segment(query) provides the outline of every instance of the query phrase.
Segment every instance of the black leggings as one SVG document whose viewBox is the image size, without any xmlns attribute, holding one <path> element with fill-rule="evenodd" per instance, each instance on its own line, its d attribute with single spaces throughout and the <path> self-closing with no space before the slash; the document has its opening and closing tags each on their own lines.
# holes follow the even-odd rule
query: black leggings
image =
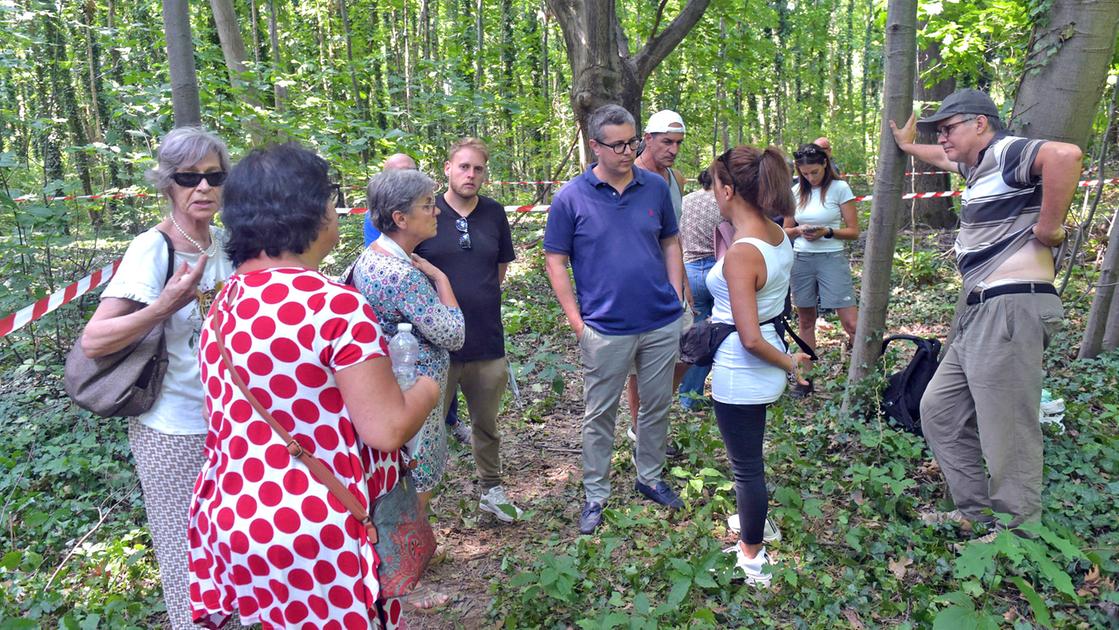
<svg viewBox="0 0 1119 630">
<path fill-rule="evenodd" d="M 735 483 L 736 500 L 741 526 L 740 539 L 747 544 L 762 544 L 768 503 L 762 448 L 767 406 L 762 404 L 739 405 L 716 402 L 714 408 L 717 423 L 724 442 L 732 469 Z"/>
</svg>

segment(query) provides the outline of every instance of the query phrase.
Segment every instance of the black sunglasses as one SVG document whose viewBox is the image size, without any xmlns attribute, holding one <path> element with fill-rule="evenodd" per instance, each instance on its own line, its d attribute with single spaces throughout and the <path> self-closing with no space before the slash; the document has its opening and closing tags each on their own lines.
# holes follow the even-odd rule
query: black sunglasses
<svg viewBox="0 0 1119 630">
<path fill-rule="evenodd" d="M 461 249 L 468 250 L 472 249 L 472 241 L 468 229 L 469 227 L 466 219 L 461 217 L 455 220 L 456 229 L 460 232 L 459 245 Z"/>
<path fill-rule="evenodd" d="M 171 179 L 178 185 L 185 188 L 193 188 L 199 185 L 204 178 L 210 187 L 218 187 L 222 186 L 228 174 L 223 171 L 216 171 L 207 173 L 185 172 L 176 172 L 171 174 Z"/>
<path fill-rule="evenodd" d="M 333 195 L 335 199 L 335 208 L 346 208 L 346 203 L 342 186 L 338 183 L 331 183 L 330 187 L 333 192 Z"/>
<path fill-rule="evenodd" d="M 797 161 L 808 158 L 812 158 L 819 156 L 826 158 L 826 152 L 820 147 L 813 145 L 794 152 L 794 157 Z"/>
</svg>

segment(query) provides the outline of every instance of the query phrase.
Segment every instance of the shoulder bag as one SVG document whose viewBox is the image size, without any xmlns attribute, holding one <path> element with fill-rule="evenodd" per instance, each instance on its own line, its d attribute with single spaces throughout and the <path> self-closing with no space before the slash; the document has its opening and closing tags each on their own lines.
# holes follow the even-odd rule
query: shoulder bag
<svg viewBox="0 0 1119 630">
<path fill-rule="evenodd" d="M 81 347 L 81 334 L 76 340 L 66 359 L 64 374 L 64 390 L 77 405 L 102 417 L 136 416 L 149 410 L 161 393 L 163 380 L 169 363 L 163 323 L 153 327 L 144 337 L 125 348 L 111 354 L 95 358 L 87 357 Z M 174 249 L 170 239 L 164 232 L 158 231 L 166 242 L 168 259 L 164 287 L 174 273 Z"/>
<path fill-rule="evenodd" d="M 372 502 L 373 514 L 368 513 L 358 498 L 314 455 L 304 450 L 300 444 L 272 415 L 249 390 L 239 372 L 235 369 L 221 332 L 222 310 L 213 309 L 212 330 L 227 372 L 256 413 L 266 421 L 285 444 L 289 453 L 300 460 L 315 478 L 326 487 L 366 529 L 369 541 L 374 547 L 380 561 L 377 570 L 381 599 L 400 597 L 413 589 L 435 553 L 436 545 L 434 534 L 425 515 L 421 513 L 417 494 L 408 467 L 401 466 L 398 483 L 386 494 Z"/>
</svg>

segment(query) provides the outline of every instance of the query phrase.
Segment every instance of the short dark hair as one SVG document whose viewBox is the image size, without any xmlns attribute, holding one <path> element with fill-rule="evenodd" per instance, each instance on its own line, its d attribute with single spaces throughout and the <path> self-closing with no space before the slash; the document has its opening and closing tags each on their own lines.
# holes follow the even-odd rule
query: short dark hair
<svg viewBox="0 0 1119 630">
<path fill-rule="evenodd" d="M 587 119 L 587 136 L 597 142 L 601 140 L 602 128 L 606 126 L 617 126 L 626 125 L 635 126 L 635 120 L 631 113 L 622 106 L 615 104 L 608 104 L 595 109 Z"/>
<path fill-rule="evenodd" d="M 701 171 L 697 177 L 697 180 L 703 190 L 708 191 L 712 190 L 713 182 L 709 170 L 705 169 Z"/>
<path fill-rule="evenodd" d="M 990 116 L 983 114 L 987 119 L 988 128 L 992 131 L 997 133 L 1006 129 L 1006 125 L 1002 122 L 1000 118 L 994 116 Z"/>
<path fill-rule="evenodd" d="M 224 186 L 222 220 L 226 230 L 225 252 L 235 267 L 264 253 L 273 257 L 286 253 L 301 254 L 310 246 L 326 223 L 328 205 L 332 192 L 328 163 L 311 151 L 293 142 L 253 150 L 232 168 Z"/>
</svg>

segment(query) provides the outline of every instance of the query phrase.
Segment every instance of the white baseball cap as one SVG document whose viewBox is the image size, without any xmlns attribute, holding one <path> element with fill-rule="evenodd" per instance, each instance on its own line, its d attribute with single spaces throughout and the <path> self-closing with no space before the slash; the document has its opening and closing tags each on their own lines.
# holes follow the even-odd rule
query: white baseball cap
<svg viewBox="0 0 1119 630">
<path fill-rule="evenodd" d="M 685 126 L 682 117 L 676 112 L 669 110 L 661 110 L 650 116 L 644 130 L 645 133 L 686 133 Z"/>
</svg>

